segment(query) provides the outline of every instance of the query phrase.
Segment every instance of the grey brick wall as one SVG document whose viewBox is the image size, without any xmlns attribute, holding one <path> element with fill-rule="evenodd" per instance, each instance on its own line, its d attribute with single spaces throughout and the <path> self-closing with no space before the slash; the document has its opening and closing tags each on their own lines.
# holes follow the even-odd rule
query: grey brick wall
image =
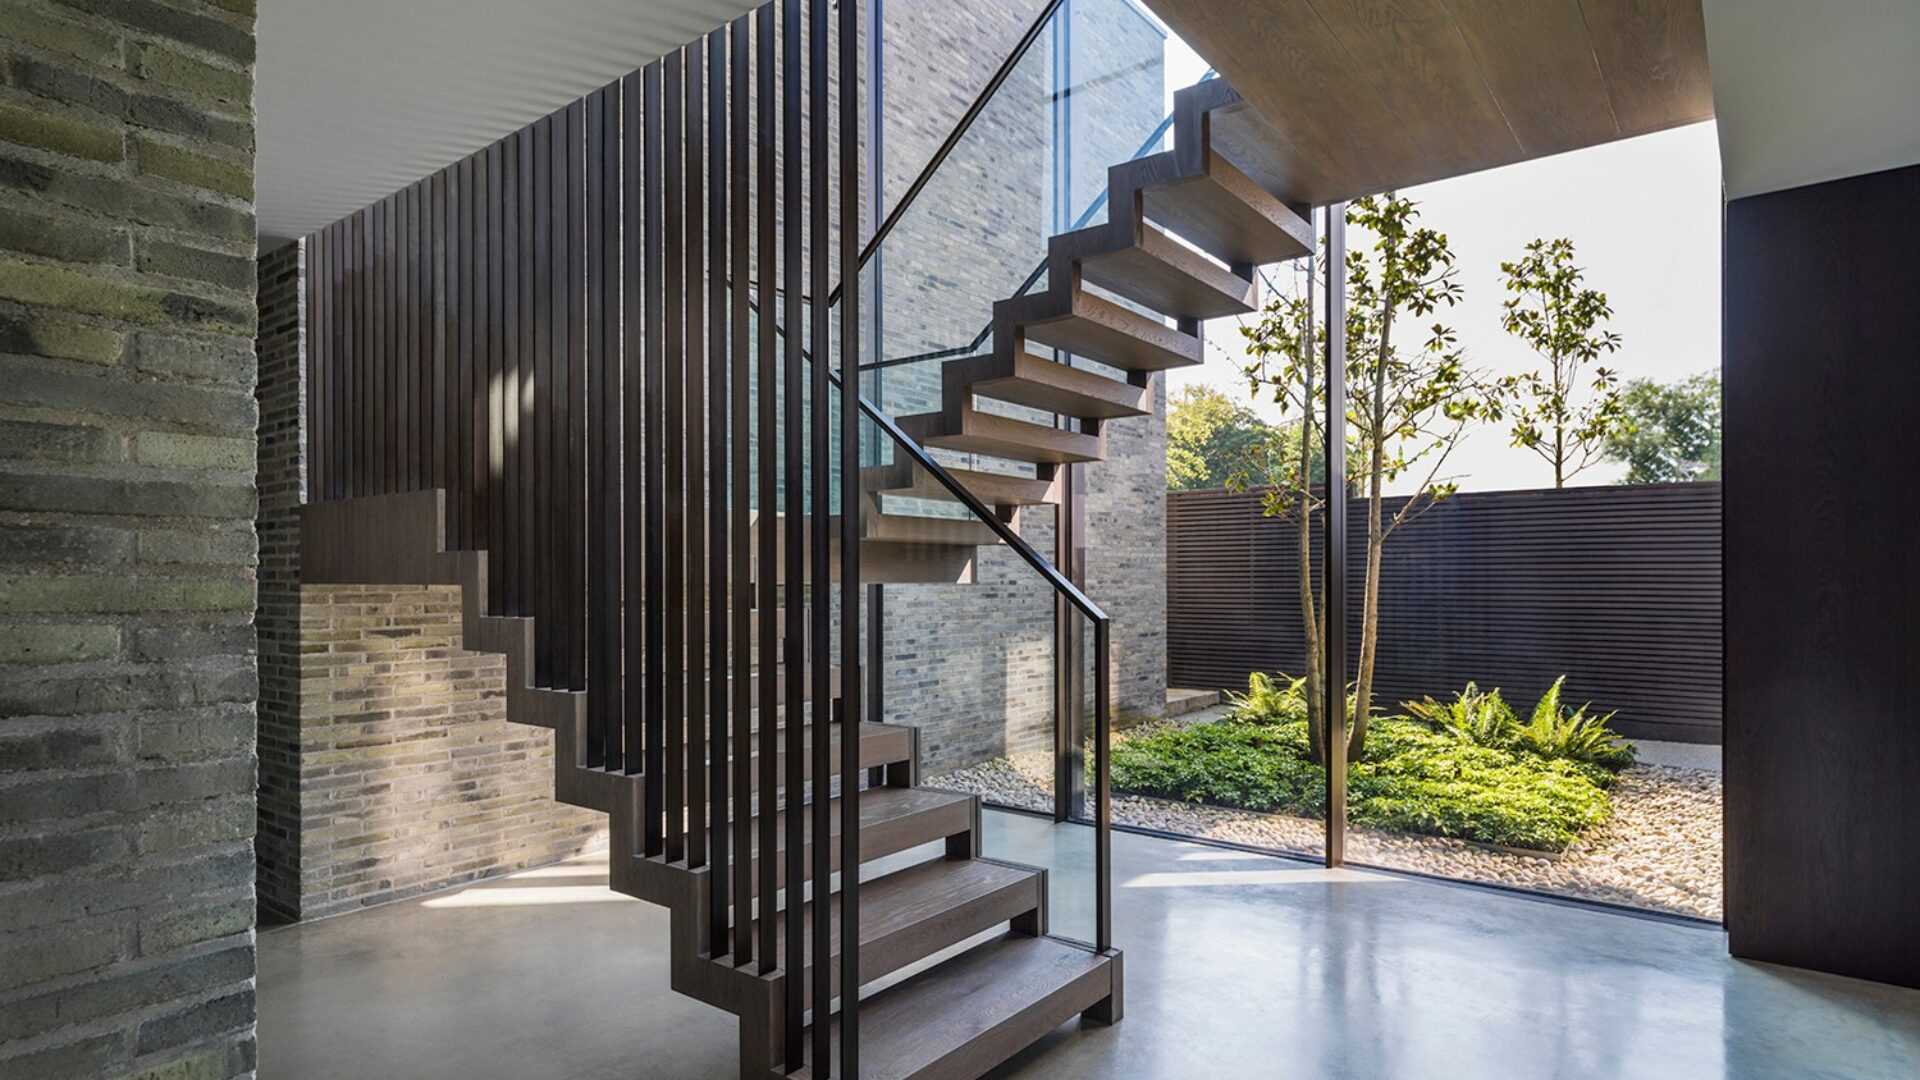
<svg viewBox="0 0 1920 1080">
<path fill-rule="evenodd" d="M 253 1070 L 255 588 L 252 3 L 136 0 L 10 0 L 0 7 L 0 1076 L 226 1077 Z"/>
<path fill-rule="evenodd" d="M 304 585 L 300 580 L 298 510 L 307 495 L 305 444 L 305 262 L 301 244 L 288 244 L 259 259 L 260 430 L 258 480 L 260 502 L 258 891 L 261 909 L 280 919 L 312 918 L 389 901 L 578 854 L 604 837 L 604 816 L 557 803 L 553 798 L 552 733 L 504 720 L 504 659 L 462 649 L 459 592 L 452 588 L 379 588 Z"/>
<path fill-rule="evenodd" d="M 299 587 L 297 676 L 299 773 L 292 778 L 300 812 L 289 914 L 309 918 L 400 899 L 452 884 L 556 861 L 605 842 L 605 815 L 553 801 L 553 732 L 505 721 L 505 657 L 462 649 L 460 591 L 457 587 L 311 586 Z"/>
</svg>

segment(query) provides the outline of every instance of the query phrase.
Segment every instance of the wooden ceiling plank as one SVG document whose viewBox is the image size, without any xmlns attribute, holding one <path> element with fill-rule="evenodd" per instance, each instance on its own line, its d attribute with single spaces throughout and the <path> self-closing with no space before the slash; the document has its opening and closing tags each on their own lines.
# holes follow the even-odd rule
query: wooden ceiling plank
<svg viewBox="0 0 1920 1080">
<path fill-rule="evenodd" d="M 1620 134 L 1578 0 L 1445 0 L 1464 38 L 1472 49 L 1486 81 L 1527 157 L 1544 156 L 1619 138 Z"/>
<path fill-rule="evenodd" d="M 1705 26 L 1700 0 L 1580 0 L 1599 66 L 1624 135 L 1637 135 L 1710 119 L 1714 110 L 1706 51 Z"/>
<path fill-rule="evenodd" d="M 1322 203 L 1338 198 L 1339 177 L 1368 170 L 1368 156 L 1379 147 L 1404 141 L 1403 127 L 1368 80 L 1358 80 L 1340 42 L 1307 0 L 1263 0 L 1256 11 L 1233 0 L 1163 5 L 1181 37 L 1225 75 L 1301 156 L 1290 171 L 1299 177 L 1300 191 L 1276 192 L 1281 198 Z"/>
<path fill-rule="evenodd" d="M 1418 155 L 1397 172 L 1420 180 L 1446 177 L 1475 169 L 1488 157 L 1517 157 L 1521 149 L 1485 82 L 1471 49 L 1455 28 L 1453 18 L 1441 0 L 1311 0 L 1355 63 L 1355 74 L 1378 88 L 1388 108 L 1400 122 L 1407 146 Z"/>
</svg>

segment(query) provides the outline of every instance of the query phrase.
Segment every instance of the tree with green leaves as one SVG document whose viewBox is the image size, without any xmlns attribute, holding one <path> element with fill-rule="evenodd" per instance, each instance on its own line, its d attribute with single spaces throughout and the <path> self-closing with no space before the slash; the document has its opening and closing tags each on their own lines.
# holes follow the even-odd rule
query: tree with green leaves
<svg viewBox="0 0 1920 1080">
<path fill-rule="evenodd" d="M 1422 328 L 1416 323 L 1462 300 L 1454 257 L 1445 234 L 1418 225 L 1417 203 L 1390 192 L 1357 200 L 1347 207 L 1347 223 L 1359 230 L 1341 268 L 1348 305 L 1345 323 L 1348 454 L 1350 481 L 1367 502 L 1367 536 L 1360 653 L 1345 734 L 1350 759 L 1364 751 L 1378 654 L 1382 552 L 1393 533 L 1457 489 L 1443 468 L 1471 423 L 1502 418 L 1502 388 L 1468 366 L 1454 331 L 1438 321 Z M 1312 422 L 1325 400 L 1325 329 L 1314 327 L 1310 285 L 1306 297 L 1279 296 L 1267 304 L 1256 323 L 1243 329 L 1251 362 L 1246 373 L 1255 392 L 1268 391 L 1276 403 L 1303 415 L 1302 446 L 1312 446 L 1317 428 Z M 1297 468 L 1291 490 L 1268 502 L 1267 513 L 1293 516 L 1300 529 L 1302 615 L 1309 652 L 1309 726 L 1316 760 L 1325 760 L 1328 702 L 1338 700 L 1317 664 L 1324 633 L 1324 598 L 1312 595 L 1308 519 L 1319 508 L 1307 470 Z M 1404 477 L 1415 478 L 1412 494 L 1389 518 L 1384 512 L 1384 488 Z"/>
<path fill-rule="evenodd" d="M 1556 489 L 1606 455 L 1610 437 L 1620 429 L 1624 415 L 1615 373 L 1604 366 L 1594 366 L 1588 386 L 1580 387 L 1581 369 L 1620 347 L 1620 336 L 1601 327 L 1612 315 L 1605 293 L 1583 287 L 1584 270 L 1574 264 L 1575 253 L 1572 241 L 1561 237 L 1550 242 L 1537 239 L 1527 244 L 1522 258 L 1500 264 L 1509 296 L 1504 303 L 1503 329 L 1522 340 L 1547 361 L 1546 371 L 1529 372 L 1508 381 L 1514 395 L 1512 445 L 1532 450 L 1552 466 Z"/>
<path fill-rule="evenodd" d="M 1622 483 L 1631 484 L 1719 480 L 1721 465 L 1721 383 L 1717 374 L 1703 372 L 1666 385 L 1642 378 L 1628 382 L 1621 395 L 1625 421 L 1609 438 L 1606 456 L 1629 465 Z"/>
<path fill-rule="evenodd" d="M 1253 486 L 1274 483 L 1287 472 L 1289 455 L 1297 451 L 1285 427 L 1268 423 L 1246 405 L 1231 400 L 1227 394 L 1207 386 L 1190 384 L 1170 400 L 1167 415 L 1167 483 L 1169 490 L 1196 490 Z"/>
</svg>

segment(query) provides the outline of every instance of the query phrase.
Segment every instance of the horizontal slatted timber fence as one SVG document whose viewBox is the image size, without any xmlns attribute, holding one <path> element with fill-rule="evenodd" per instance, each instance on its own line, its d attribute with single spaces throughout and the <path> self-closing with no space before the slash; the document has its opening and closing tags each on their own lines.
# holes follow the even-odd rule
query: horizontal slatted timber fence
<svg viewBox="0 0 1920 1080">
<path fill-rule="evenodd" d="M 1376 707 L 1386 709 L 1426 695 L 1446 699 L 1468 680 L 1497 687 L 1522 711 L 1560 674 L 1567 674 L 1566 698 L 1618 712 L 1613 726 L 1627 737 L 1711 743 L 1720 741 L 1722 686 L 1721 587 L 1721 488 L 1716 482 L 1462 493 L 1433 506 L 1395 532 L 1384 547 Z M 1174 491 L 1167 496 L 1169 683 L 1201 689 L 1243 689 L 1249 671 L 1303 671 L 1295 523 L 1262 515 L 1262 492 Z M 1349 503 L 1349 657 L 1358 657 L 1366 532 L 1366 501 Z M 1385 499 L 1387 520 L 1405 500 Z"/>
</svg>

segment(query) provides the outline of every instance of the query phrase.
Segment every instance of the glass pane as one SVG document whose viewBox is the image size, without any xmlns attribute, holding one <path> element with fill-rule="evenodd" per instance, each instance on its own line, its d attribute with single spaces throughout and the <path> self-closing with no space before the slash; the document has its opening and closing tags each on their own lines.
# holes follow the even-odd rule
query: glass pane
<svg viewBox="0 0 1920 1080">
<path fill-rule="evenodd" d="M 1505 310 L 1543 319 L 1568 353 L 1672 298 L 1641 291 L 1629 239 L 1599 244 L 1571 206 L 1519 207 L 1500 276 L 1469 284 L 1458 306 L 1442 305 L 1425 322 L 1459 330 L 1464 370 L 1445 371 L 1423 325 L 1377 382 L 1378 338 L 1363 326 L 1352 337 L 1350 413 L 1355 419 L 1347 578 L 1352 674 L 1368 708 L 1366 733 L 1353 739 L 1348 803 L 1349 861 L 1710 919 L 1720 917 L 1719 748 L 1693 742 L 1719 736 L 1719 485 L 1682 472 L 1651 484 L 1603 452 L 1620 426 L 1603 405 L 1626 377 L 1598 378 L 1600 368 L 1646 366 L 1638 388 L 1617 402 L 1650 444 L 1668 421 L 1718 427 L 1717 349 L 1682 361 L 1653 342 L 1654 361 L 1597 347 L 1593 361 L 1556 363 L 1498 327 Z M 1407 193 L 1417 227 L 1475 239 L 1457 226 L 1476 201 L 1495 197 L 1470 176 Z M 1384 273 L 1406 273 L 1368 224 L 1376 207 L 1361 205 L 1350 216 L 1349 249 L 1360 253 L 1351 272 L 1377 284 Z M 1402 436 L 1385 439 L 1379 497 L 1370 488 L 1374 417 Z M 1610 290 L 1613 315 L 1573 316 L 1587 290 Z M 1507 351 L 1494 351 L 1472 329 L 1483 319 Z M 1706 274 L 1717 265 L 1709 239 L 1695 257 Z M 1670 316 L 1713 326 L 1711 293 L 1701 301 L 1704 317 Z M 1563 296 L 1546 276 L 1575 273 Z M 1616 228 L 1656 235 L 1623 214 Z M 1637 206 L 1668 199 L 1652 190 Z"/>
</svg>

